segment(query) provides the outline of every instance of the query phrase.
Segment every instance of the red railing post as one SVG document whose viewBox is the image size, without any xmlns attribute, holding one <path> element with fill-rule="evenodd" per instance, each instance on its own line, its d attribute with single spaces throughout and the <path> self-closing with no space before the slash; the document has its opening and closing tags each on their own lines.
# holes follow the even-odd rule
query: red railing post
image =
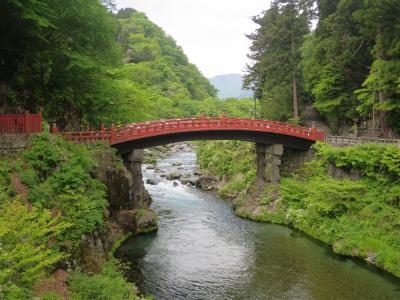
<svg viewBox="0 0 400 300">
<path fill-rule="evenodd" d="M 54 121 L 51 125 L 50 129 L 50 133 L 55 134 L 53 133 L 58 133 L 59 131 L 59 129 L 57 127 L 55 122 Z"/>
<path fill-rule="evenodd" d="M 114 124 L 112 123 L 110 128 L 110 132 L 109 143 L 112 144 L 114 138 L 115 130 Z"/>
</svg>

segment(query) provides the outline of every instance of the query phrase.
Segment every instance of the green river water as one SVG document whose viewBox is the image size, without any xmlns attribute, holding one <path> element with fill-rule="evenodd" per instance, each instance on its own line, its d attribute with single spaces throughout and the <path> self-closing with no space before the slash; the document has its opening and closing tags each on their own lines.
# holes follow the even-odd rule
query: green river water
<svg viewBox="0 0 400 300">
<path fill-rule="evenodd" d="M 129 278 L 137 284 L 143 294 L 153 295 L 155 299 L 343 299 L 400 299 L 400 280 L 360 261 L 341 257 L 332 253 L 329 247 L 287 227 L 275 225 L 257 223 L 241 219 L 234 215 L 230 206 L 213 193 L 206 192 L 179 184 L 173 187 L 173 182 L 161 178 L 158 171 L 144 169 L 145 177 L 160 180 L 159 184 L 146 186 L 153 198 L 152 208 L 156 211 L 159 217 L 159 232 L 135 237 L 126 241 L 117 252 L 117 256 L 131 265 L 128 274 Z M 191 173 L 195 169 L 196 157 L 194 151 L 182 151 L 159 160 L 158 165 L 163 171 L 172 172 L 179 168 L 171 166 L 175 162 L 182 162 L 185 172 Z"/>
</svg>

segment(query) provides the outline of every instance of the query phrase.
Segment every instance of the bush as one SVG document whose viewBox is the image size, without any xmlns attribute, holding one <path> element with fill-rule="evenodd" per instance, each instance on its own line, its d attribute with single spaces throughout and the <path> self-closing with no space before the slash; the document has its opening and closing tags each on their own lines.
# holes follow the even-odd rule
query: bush
<svg viewBox="0 0 400 300">
<path fill-rule="evenodd" d="M 64 255 L 55 248 L 50 246 L 50 241 L 67 229 L 69 225 L 61 221 L 59 217 L 54 218 L 49 211 L 33 208 L 29 210 L 21 203 L 17 200 L 11 200 L 3 204 L 0 209 L 0 298 L 11 299 L 30 299 L 30 288 L 34 282 L 45 275 Z"/>
<path fill-rule="evenodd" d="M 60 137 L 45 133 L 34 136 L 32 148 L 23 153 L 23 167 L 20 178 L 30 188 L 29 195 L 29 200 L 38 207 L 57 210 L 61 212 L 61 219 L 66 222 L 72 224 L 71 229 L 57 237 L 61 240 L 71 240 L 78 246 L 82 235 L 91 233 L 104 224 L 104 211 L 107 206 L 105 187 L 101 182 L 93 177 L 92 173 L 98 162 L 93 157 L 93 151 L 84 145 L 67 142 Z"/>
<path fill-rule="evenodd" d="M 120 271 L 119 271 L 115 261 L 110 261 L 104 265 L 101 273 L 90 276 L 82 273 L 74 273 L 69 276 L 69 288 L 71 292 L 71 299 L 74 300 L 134 300 L 139 299 L 137 296 L 137 291 L 134 285 L 125 281 Z"/>
</svg>

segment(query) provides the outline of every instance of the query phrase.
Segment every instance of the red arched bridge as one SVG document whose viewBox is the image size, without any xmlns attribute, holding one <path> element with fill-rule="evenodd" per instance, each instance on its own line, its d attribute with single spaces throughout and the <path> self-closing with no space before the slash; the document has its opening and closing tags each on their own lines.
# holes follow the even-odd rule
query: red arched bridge
<svg viewBox="0 0 400 300">
<path fill-rule="evenodd" d="M 223 116 L 209 118 L 203 117 L 152 121 L 133 123 L 120 126 L 113 126 L 108 129 L 103 128 L 98 131 L 72 132 L 66 132 L 62 133 L 67 139 L 79 142 L 107 141 L 114 147 L 118 149 L 121 154 L 129 153 L 134 149 L 142 149 L 148 147 L 183 141 L 204 140 L 239 140 L 267 144 L 281 144 L 285 147 L 300 150 L 307 150 L 315 141 L 325 141 L 325 133 L 314 128 L 307 128 L 273 121 L 241 118 L 227 118 Z"/>
</svg>

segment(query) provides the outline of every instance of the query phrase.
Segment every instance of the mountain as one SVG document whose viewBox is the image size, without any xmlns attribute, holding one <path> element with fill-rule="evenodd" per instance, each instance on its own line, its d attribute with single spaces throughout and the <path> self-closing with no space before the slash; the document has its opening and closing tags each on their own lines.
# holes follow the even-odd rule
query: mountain
<svg viewBox="0 0 400 300">
<path fill-rule="evenodd" d="M 227 74 L 225 75 L 220 75 L 213 77 L 209 79 L 212 84 L 218 89 L 218 96 L 220 99 L 233 98 L 249 98 L 253 97 L 253 93 L 248 90 L 243 90 L 242 87 L 243 79 L 241 74 Z"/>
</svg>

